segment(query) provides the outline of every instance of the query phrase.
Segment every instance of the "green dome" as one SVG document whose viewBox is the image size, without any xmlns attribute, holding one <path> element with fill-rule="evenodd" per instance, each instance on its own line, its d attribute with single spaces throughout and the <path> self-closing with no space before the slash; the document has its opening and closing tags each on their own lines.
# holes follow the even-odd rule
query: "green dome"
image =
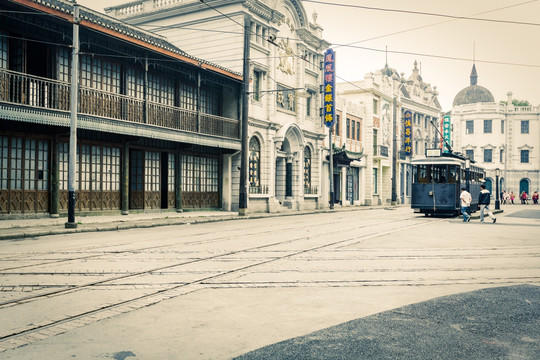
<svg viewBox="0 0 540 360">
<path fill-rule="evenodd" d="M 463 89 L 456 95 L 453 102 L 453 106 L 457 106 L 465 104 L 470 104 L 482 102 L 495 102 L 494 98 L 491 92 L 487 89 L 481 86 L 477 85 L 477 75 L 475 65 L 473 67 L 470 78 L 470 86 Z"/>
</svg>

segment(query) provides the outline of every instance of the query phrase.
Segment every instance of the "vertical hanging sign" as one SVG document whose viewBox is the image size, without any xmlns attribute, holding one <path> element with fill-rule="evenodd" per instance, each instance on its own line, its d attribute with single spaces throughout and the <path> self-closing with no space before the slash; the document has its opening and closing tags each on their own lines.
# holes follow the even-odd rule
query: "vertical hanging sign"
<svg viewBox="0 0 540 360">
<path fill-rule="evenodd" d="M 328 49 L 324 54 L 324 90 L 323 92 L 324 96 L 323 100 L 324 106 L 324 124 L 329 128 L 333 127 L 335 120 L 335 53 L 332 49 Z"/>
<path fill-rule="evenodd" d="M 448 115 L 443 117 L 442 122 L 443 127 L 442 131 L 443 137 L 443 142 L 442 146 L 444 154 L 445 153 L 449 153 L 449 150 L 446 144 L 450 145 L 451 138 L 451 134 L 450 115 L 449 117 Z"/>
<path fill-rule="evenodd" d="M 404 125 L 404 151 L 407 157 L 412 155 L 412 113 L 409 109 L 403 113 Z"/>
</svg>

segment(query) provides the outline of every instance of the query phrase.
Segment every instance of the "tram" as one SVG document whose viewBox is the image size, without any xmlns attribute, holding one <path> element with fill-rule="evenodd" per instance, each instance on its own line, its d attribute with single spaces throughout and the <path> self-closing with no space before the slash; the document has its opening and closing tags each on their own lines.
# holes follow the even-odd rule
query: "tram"
<svg viewBox="0 0 540 360">
<path fill-rule="evenodd" d="M 478 211 L 478 196 L 481 190 L 480 185 L 484 182 L 485 170 L 478 166 L 474 165 L 474 161 L 461 154 L 451 153 L 444 153 L 439 149 L 427 149 L 425 157 L 417 158 L 412 160 L 413 174 L 411 194 L 411 208 L 418 212 L 428 215 L 459 215 L 461 209 L 460 198 L 461 188 L 465 187 L 472 195 L 471 212 Z"/>
</svg>

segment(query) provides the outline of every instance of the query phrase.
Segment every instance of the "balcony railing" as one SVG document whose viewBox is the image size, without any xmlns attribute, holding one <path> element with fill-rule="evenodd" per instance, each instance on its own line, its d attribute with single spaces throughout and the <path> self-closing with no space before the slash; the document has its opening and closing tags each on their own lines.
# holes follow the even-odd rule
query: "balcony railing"
<svg viewBox="0 0 540 360">
<path fill-rule="evenodd" d="M 266 185 L 261 185 L 259 186 L 250 186 L 249 189 L 249 193 L 252 194 L 268 194 L 269 190 L 269 187 Z"/>
<path fill-rule="evenodd" d="M 379 145 L 374 145 L 373 148 L 373 156 L 378 157 L 388 157 L 388 148 L 387 146 Z"/>
<path fill-rule="evenodd" d="M 157 126 L 182 131 L 240 139 L 240 124 L 238 120 L 202 113 L 199 118 L 197 112 L 163 104 L 147 102 L 146 122 L 144 117 L 145 109 L 145 100 L 84 87 L 79 87 L 78 113 L 99 117 L 114 119 Z M 61 111 L 70 111 L 70 84 L 63 82 L 24 74 L 2 69 L 0 73 L 0 102 L 16 104 Z"/>
<path fill-rule="evenodd" d="M 318 194 L 318 187 L 316 186 L 305 186 L 304 189 L 304 194 L 307 195 L 314 195 Z"/>
</svg>

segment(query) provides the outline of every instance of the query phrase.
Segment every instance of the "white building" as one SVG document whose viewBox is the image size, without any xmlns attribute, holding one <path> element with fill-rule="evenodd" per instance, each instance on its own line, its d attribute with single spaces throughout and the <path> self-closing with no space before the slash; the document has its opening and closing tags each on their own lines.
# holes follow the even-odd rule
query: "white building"
<svg viewBox="0 0 540 360">
<path fill-rule="evenodd" d="M 472 158 L 487 171 L 486 186 L 494 193 L 496 189 L 496 169 L 499 169 L 499 191 L 505 190 L 516 194 L 516 199 L 523 190 L 529 194 L 540 189 L 540 106 L 516 106 L 512 104 L 512 92 L 508 93 L 507 102 L 496 102 L 488 89 L 477 85 L 478 78 L 475 65 L 473 65 L 470 80 L 470 85 L 458 93 L 454 100 L 451 118 L 453 127 L 454 149 L 463 153 Z"/>
<path fill-rule="evenodd" d="M 307 209 L 325 206 L 322 195 L 322 179 L 323 143 L 325 132 L 319 112 L 321 105 L 319 86 L 322 82 L 322 71 L 320 67 L 323 51 L 330 45 L 322 39 L 322 29 L 317 23 L 316 13 L 310 22 L 301 0 L 213 1 L 207 4 L 197 0 L 172 0 L 164 1 L 142 0 L 106 9 L 107 13 L 165 36 L 169 41 L 188 53 L 242 73 L 244 54 L 244 31 L 250 31 L 249 77 L 250 81 L 249 126 L 249 211 L 278 211 L 288 209 Z M 234 189 L 229 202 L 232 210 L 238 210 L 240 153 L 231 155 L 224 165 L 230 169 L 229 174 L 222 180 L 232 182 Z"/>
<path fill-rule="evenodd" d="M 407 78 L 387 65 L 381 70 L 366 74 L 363 81 L 338 83 L 338 99 L 346 99 L 351 105 L 343 106 L 345 123 L 340 128 L 335 140 L 340 146 L 346 138 L 347 149 L 351 151 L 362 151 L 362 159 L 358 167 L 359 189 L 359 200 L 361 205 L 372 205 L 396 203 L 410 203 L 410 191 L 412 171 L 410 163 L 412 158 L 425 155 L 425 149 L 439 146 L 439 136 L 436 128 L 440 124 L 441 108 L 437 98 L 438 92 L 422 79 L 416 61 L 411 75 Z M 357 142 L 350 138 L 347 124 L 352 122 L 347 117 L 349 111 L 354 105 L 362 109 L 356 111 L 361 120 L 360 138 Z M 412 119 L 411 154 L 405 156 L 405 130 L 403 113 L 410 110 Z M 344 189 L 346 184 L 341 176 Z"/>
</svg>

